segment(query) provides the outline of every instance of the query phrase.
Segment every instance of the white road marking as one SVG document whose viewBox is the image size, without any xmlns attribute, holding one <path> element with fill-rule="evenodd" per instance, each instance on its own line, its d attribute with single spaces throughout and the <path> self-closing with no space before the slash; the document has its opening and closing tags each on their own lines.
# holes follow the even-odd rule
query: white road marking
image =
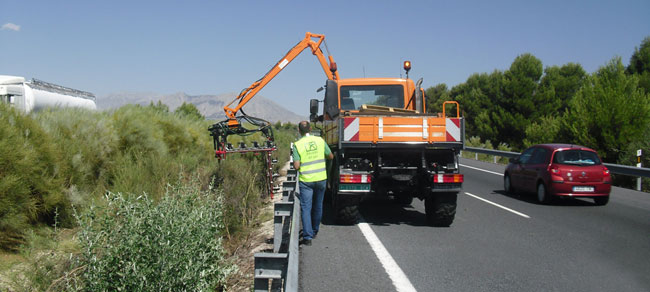
<svg viewBox="0 0 650 292">
<path fill-rule="evenodd" d="M 506 207 L 490 201 L 480 197 L 467 192 L 464 193 L 470 196 L 483 201 L 487 203 L 491 204 L 495 206 L 503 209 L 525 218 L 530 219 L 530 216 Z"/>
<path fill-rule="evenodd" d="M 503 174 L 501 173 L 499 173 L 491 171 L 478 168 L 462 164 L 459 164 L 460 166 L 469 168 L 485 172 L 498 175 L 503 176 Z"/>
<path fill-rule="evenodd" d="M 364 222 L 359 222 L 358 226 L 383 266 L 393 283 L 398 292 L 405 292 L 416 291 L 410 281 L 386 249 L 368 224 Z"/>
</svg>

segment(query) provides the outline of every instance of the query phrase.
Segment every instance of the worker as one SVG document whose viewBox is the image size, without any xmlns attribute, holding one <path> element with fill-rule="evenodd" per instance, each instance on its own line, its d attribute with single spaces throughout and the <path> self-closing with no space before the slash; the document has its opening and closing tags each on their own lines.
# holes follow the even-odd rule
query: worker
<svg viewBox="0 0 650 292">
<path fill-rule="evenodd" d="M 298 141 L 294 143 L 293 156 L 293 160 L 294 168 L 299 171 L 299 187 L 302 223 L 303 227 L 303 245 L 309 246 L 318 233 L 323 211 L 323 201 L 327 177 L 325 157 L 330 160 L 334 157 L 329 147 L 321 137 L 310 135 L 311 128 L 309 121 L 303 121 L 299 123 L 298 129 L 301 137 Z"/>
</svg>

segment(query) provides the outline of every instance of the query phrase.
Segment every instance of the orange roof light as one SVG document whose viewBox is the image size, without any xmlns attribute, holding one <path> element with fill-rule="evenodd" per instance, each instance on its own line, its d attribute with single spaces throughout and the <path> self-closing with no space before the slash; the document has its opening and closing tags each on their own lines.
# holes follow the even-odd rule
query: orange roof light
<svg viewBox="0 0 650 292">
<path fill-rule="evenodd" d="M 409 61 L 404 61 L 404 70 L 408 73 L 410 71 L 411 67 L 411 62 Z"/>
<path fill-rule="evenodd" d="M 337 66 L 336 62 L 333 62 L 333 60 L 330 64 L 330 71 L 333 73 L 337 71 Z"/>
</svg>

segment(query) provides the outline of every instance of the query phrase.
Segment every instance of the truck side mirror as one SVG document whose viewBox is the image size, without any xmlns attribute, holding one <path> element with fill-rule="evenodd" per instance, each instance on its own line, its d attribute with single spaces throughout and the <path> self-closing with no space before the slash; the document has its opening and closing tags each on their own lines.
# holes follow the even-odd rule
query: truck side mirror
<svg viewBox="0 0 650 292">
<path fill-rule="evenodd" d="M 324 114 L 328 114 L 330 118 L 334 118 L 339 115 L 340 110 L 339 105 L 338 86 L 336 81 L 332 80 L 327 80 L 326 85 L 325 91 L 324 108 Z"/>
<path fill-rule="evenodd" d="M 318 104 L 320 102 L 316 99 L 311 99 L 310 102 L 310 114 L 314 115 L 318 113 Z"/>
</svg>

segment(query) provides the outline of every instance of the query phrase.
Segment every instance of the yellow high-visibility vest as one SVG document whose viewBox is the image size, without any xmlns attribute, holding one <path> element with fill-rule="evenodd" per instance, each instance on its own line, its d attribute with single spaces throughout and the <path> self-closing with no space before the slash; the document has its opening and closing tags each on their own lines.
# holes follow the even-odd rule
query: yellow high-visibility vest
<svg viewBox="0 0 650 292">
<path fill-rule="evenodd" d="M 294 144 L 300 158 L 299 180 L 305 182 L 312 182 L 326 180 L 327 178 L 325 158 L 325 142 L 322 138 L 314 136 L 304 136 Z"/>
</svg>

